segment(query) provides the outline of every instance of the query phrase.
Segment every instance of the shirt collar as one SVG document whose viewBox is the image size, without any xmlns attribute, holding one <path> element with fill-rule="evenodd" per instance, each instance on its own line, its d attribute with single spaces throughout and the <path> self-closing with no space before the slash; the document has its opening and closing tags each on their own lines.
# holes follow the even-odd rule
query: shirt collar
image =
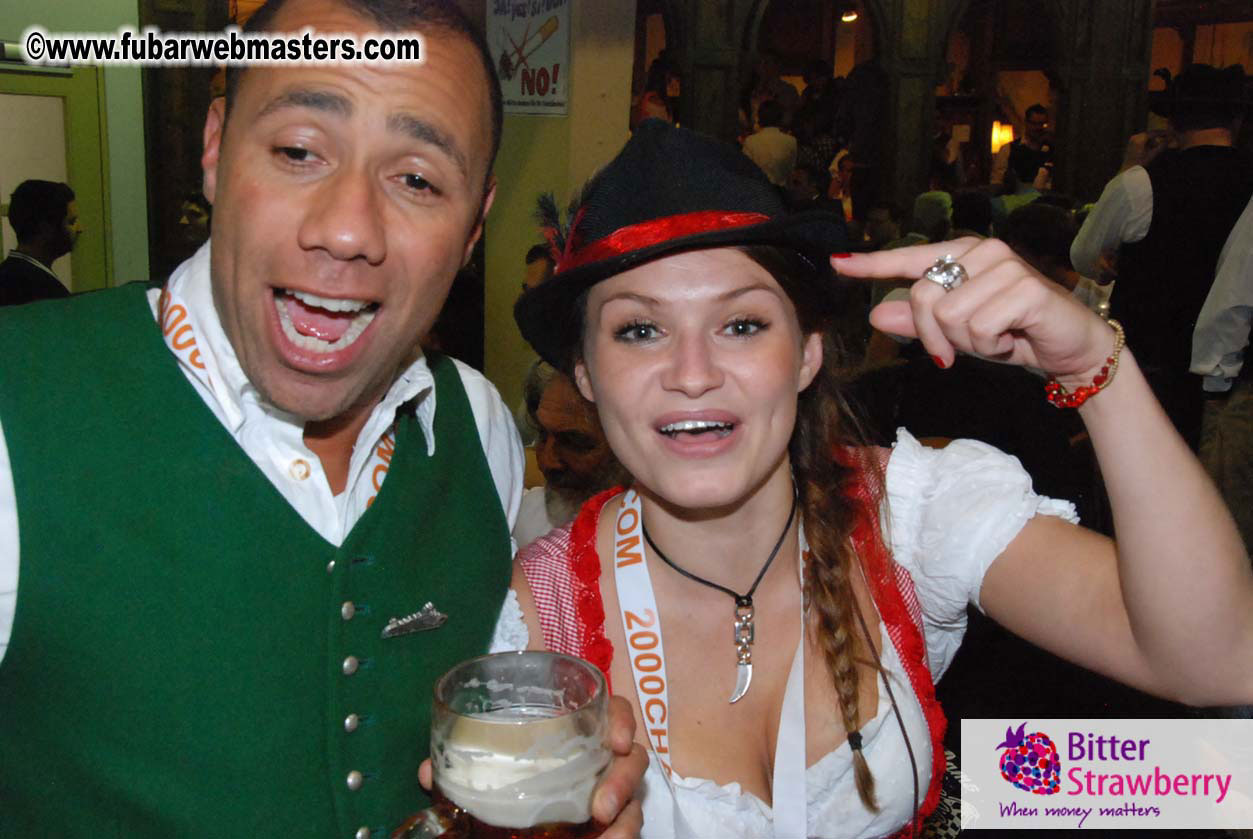
<svg viewBox="0 0 1253 839">
<path fill-rule="evenodd" d="M 18 258 L 31 264 L 36 266 L 60 282 L 60 278 L 46 265 L 39 260 L 25 253 L 13 249 L 9 251 L 8 256 Z"/>
<path fill-rule="evenodd" d="M 213 396 L 223 409 L 224 417 L 232 433 L 236 435 L 251 416 L 259 412 L 274 420 L 303 428 L 303 422 L 298 418 L 264 401 L 243 370 L 222 326 L 214 301 L 210 270 L 210 243 L 206 242 L 197 252 L 174 271 L 166 285 L 172 298 L 181 300 L 188 310 L 204 362 L 203 375 Z M 434 419 L 436 400 L 433 375 L 424 356 L 419 352 L 417 358 L 405 366 L 368 419 L 358 439 L 358 447 L 369 447 L 394 424 L 397 411 L 407 402 L 416 400 L 415 415 L 426 439 L 428 455 L 435 453 Z"/>
</svg>

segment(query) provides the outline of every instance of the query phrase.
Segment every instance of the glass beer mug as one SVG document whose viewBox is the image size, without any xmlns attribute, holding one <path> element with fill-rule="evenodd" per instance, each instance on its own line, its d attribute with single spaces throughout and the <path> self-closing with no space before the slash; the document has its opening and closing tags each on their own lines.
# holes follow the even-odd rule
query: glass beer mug
<svg viewBox="0 0 1253 839">
<path fill-rule="evenodd" d="M 607 688 L 601 672 L 587 661 L 567 655 L 534 651 L 518 651 L 485 656 L 463 662 L 441 677 L 435 685 L 431 735 L 431 752 L 436 804 L 408 821 L 394 836 L 406 839 L 464 839 L 584 839 L 598 835 L 604 828 L 592 820 L 590 810 L 594 787 L 611 757 L 604 740 L 607 732 Z"/>
</svg>

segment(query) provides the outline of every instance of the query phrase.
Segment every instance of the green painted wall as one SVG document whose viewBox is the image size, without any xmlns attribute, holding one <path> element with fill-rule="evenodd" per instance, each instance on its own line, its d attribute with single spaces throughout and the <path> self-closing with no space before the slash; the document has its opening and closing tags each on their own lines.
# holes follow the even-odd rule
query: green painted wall
<svg viewBox="0 0 1253 839">
<path fill-rule="evenodd" d="M 148 277 L 147 209 L 141 77 L 138 67 L 106 67 L 104 71 L 104 102 L 108 169 L 110 230 L 115 284 Z M 39 25 L 51 32 L 113 31 L 122 25 L 138 26 L 138 3 L 133 0 L 1 0 L 4 9 L 0 16 L 0 39 L 16 42 L 28 26 Z"/>
<path fill-rule="evenodd" d="M 495 171 L 499 182 L 495 206 L 489 215 L 486 231 L 485 371 L 511 408 L 520 404 L 522 379 L 535 356 L 519 334 L 511 309 L 520 292 L 525 253 L 532 245 L 542 241 L 534 217 L 536 199 L 541 192 L 552 191 L 563 208 L 575 188 L 615 155 L 627 138 L 634 41 L 635 1 L 605 3 L 599 0 L 574 0 L 572 15 L 570 98 L 566 117 L 507 116 Z M 483 3 L 472 4 L 482 20 Z"/>
<path fill-rule="evenodd" d="M 522 380 L 535 355 L 522 338 L 513 319 L 512 308 L 520 292 L 526 251 L 541 240 L 533 215 L 538 194 L 552 190 L 563 207 L 569 193 L 568 160 L 570 149 L 570 117 L 509 116 L 506 120 L 496 167 L 498 183 L 496 201 L 489 215 L 486 230 L 485 371 L 511 408 L 520 404 Z"/>
</svg>

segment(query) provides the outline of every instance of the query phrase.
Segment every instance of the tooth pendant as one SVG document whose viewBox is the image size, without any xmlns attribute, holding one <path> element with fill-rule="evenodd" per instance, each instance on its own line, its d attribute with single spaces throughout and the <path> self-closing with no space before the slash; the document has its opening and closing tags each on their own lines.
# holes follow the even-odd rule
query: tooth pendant
<svg viewBox="0 0 1253 839">
<path fill-rule="evenodd" d="M 752 676 L 751 646 L 754 642 L 755 631 L 753 622 L 754 612 L 751 599 L 744 603 L 737 603 L 733 628 L 737 659 L 737 680 L 735 690 L 729 701 L 732 705 L 742 698 L 748 691 L 751 684 Z"/>
</svg>

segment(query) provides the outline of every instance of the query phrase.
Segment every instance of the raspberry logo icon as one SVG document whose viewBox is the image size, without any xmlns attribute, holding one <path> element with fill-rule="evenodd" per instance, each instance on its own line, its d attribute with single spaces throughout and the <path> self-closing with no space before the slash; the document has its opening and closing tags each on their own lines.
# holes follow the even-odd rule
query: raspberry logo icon
<svg viewBox="0 0 1253 839">
<path fill-rule="evenodd" d="M 999 764 L 1002 777 L 1014 786 L 1037 795 L 1051 795 L 1059 792 L 1060 782 L 1060 765 L 1057 748 L 1049 736 L 1041 732 L 1025 733 L 1026 721 L 1016 731 L 1011 727 L 1007 727 L 1005 740 L 995 748 L 1003 749 Z"/>
</svg>

